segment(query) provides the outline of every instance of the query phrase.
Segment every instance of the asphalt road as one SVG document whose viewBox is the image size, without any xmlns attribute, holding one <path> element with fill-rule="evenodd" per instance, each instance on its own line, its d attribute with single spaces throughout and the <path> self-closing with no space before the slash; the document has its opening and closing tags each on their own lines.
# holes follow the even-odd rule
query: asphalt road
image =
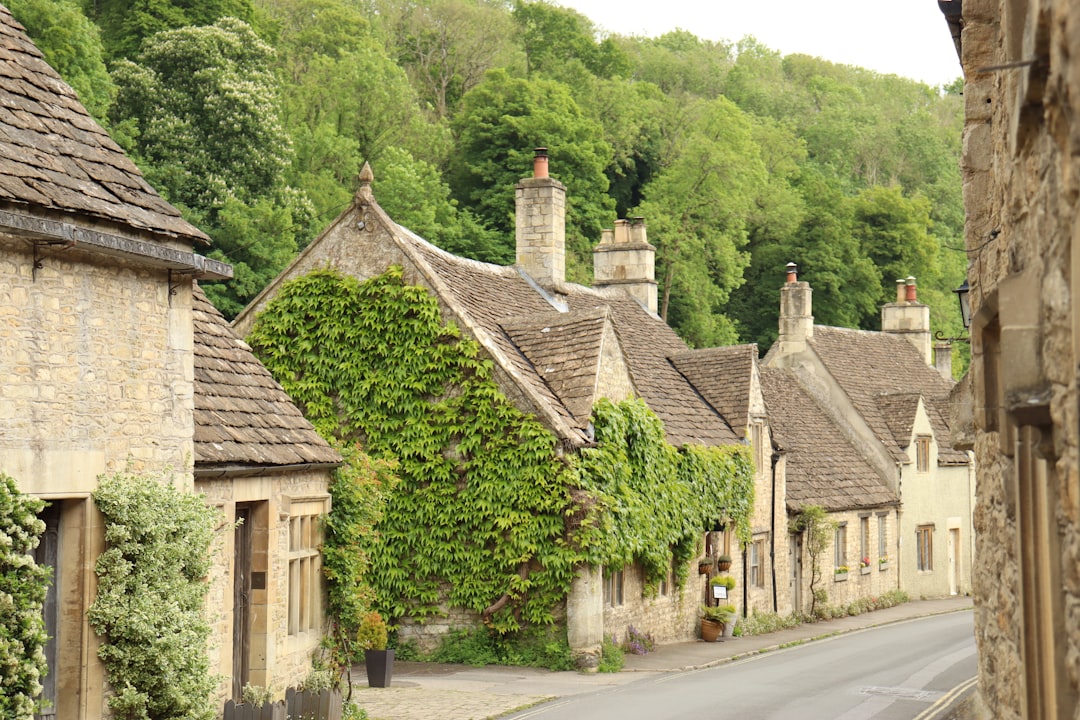
<svg viewBox="0 0 1080 720">
<path fill-rule="evenodd" d="M 758 656 L 715 668 L 669 674 L 595 693 L 561 699 L 507 717 L 519 720 L 693 720 L 730 718 L 772 720 L 911 720 L 929 717 L 936 703 L 947 701 L 951 692 L 977 675 L 972 613 L 952 613 L 857 632 Z"/>
</svg>

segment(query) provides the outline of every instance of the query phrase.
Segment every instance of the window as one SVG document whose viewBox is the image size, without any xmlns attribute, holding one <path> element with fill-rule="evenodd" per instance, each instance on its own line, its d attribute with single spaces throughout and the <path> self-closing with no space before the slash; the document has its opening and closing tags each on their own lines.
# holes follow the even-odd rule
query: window
<svg viewBox="0 0 1080 720">
<path fill-rule="evenodd" d="M 916 531 L 917 565 L 917 570 L 929 572 L 933 570 L 933 550 L 932 546 L 934 525 L 924 525 L 918 527 Z"/>
<path fill-rule="evenodd" d="M 765 570 L 763 565 L 763 561 L 765 554 L 765 538 L 753 540 L 749 548 L 749 576 L 750 586 L 765 588 Z"/>
<path fill-rule="evenodd" d="M 322 502 L 292 506 L 292 513 L 300 509 L 304 514 L 292 514 L 289 520 L 289 555 L 288 596 L 289 606 L 288 631 L 291 636 L 314 629 L 321 629 L 321 600 L 322 596 L 321 575 L 321 524 L 318 520 L 322 510 Z"/>
<path fill-rule="evenodd" d="M 878 514 L 878 553 L 879 568 L 889 562 L 887 534 L 888 518 L 888 514 Z"/>
<path fill-rule="evenodd" d="M 623 569 L 612 572 L 606 576 L 604 588 L 604 603 L 613 607 L 615 607 L 623 605 L 624 599 L 623 595 L 624 575 Z"/>
<path fill-rule="evenodd" d="M 864 572 L 869 572 L 871 566 L 870 549 L 870 516 L 860 516 L 860 567 Z"/>
<path fill-rule="evenodd" d="M 916 437 L 915 442 L 916 446 L 917 472 L 922 473 L 927 473 L 930 469 L 930 458 L 931 440 L 930 436 L 921 436 Z"/>
<path fill-rule="evenodd" d="M 847 569 L 846 547 L 846 523 L 841 523 L 836 527 L 835 534 L 835 545 L 834 550 L 835 564 L 837 571 L 842 571 Z"/>
</svg>

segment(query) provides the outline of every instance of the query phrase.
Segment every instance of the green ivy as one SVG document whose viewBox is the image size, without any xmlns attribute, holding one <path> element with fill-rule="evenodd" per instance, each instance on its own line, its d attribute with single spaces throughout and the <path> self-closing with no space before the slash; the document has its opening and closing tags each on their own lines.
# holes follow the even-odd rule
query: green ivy
<svg viewBox="0 0 1080 720">
<path fill-rule="evenodd" d="M 364 616 L 371 610 L 375 598 L 374 591 L 366 580 L 370 563 L 365 543 L 370 545 L 375 526 L 382 514 L 387 497 L 397 482 L 393 463 L 373 459 L 356 448 L 347 448 L 342 451 L 345 463 L 336 470 L 329 488 L 332 501 L 331 510 L 326 518 L 323 547 L 323 570 L 328 582 L 328 607 L 331 624 L 330 639 L 333 668 L 338 678 L 361 657 L 356 641 Z"/>
<path fill-rule="evenodd" d="M 594 419 L 599 445 L 569 464 L 557 457 L 555 436 L 531 416 L 520 412 L 500 391 L 477 343 L 442 321 L 437 301 L 423 288 L 405 285 L 400 266 L 364 282 L 329 271 L 317 271 L 287 283 L 259 316 L 247 342 L 321 433 L 343 444 L 360 442 L 372 457 L 395 461 L 400 482 L 389 498 L 376 535 L 369 534 L 370 574 L 379 609 L 389 618 L 411 617 L 422 622 L 445 613 L 445 604 L 484 613 L 491 629 L 503 634 L 529 624 L 549 624 L 569 590 L 575 566 L 583 561 L 617 567 L 640 561 L 655 584 L 675 561 L 682 581 L 703 529 L 721 518 L 735 523 L 741 539 L 749 540 L 749 516 L 753 501 L 752 467 L 745 447 L 675 449 L 665 442 L 661 422 L 640 402 L 598 405 Z"/>
<path fill-rule="evenodd" d="M 602 398 L 594 408 L 593 417 L 597 447 L 581 450 L 576 460 L 580 486 L 593 492 L 604 509 L 595 533 L 591 559 L 609 569 L 621 569 L 636 561 L 643 565 L 647 586 L 655 589 L 673 568 L 678 586 L 686 582 L 690 560 L 696 555 L 701 532 L 719 522 L 733 524 L 739 539 L 745 544 L 751 537 L 750 518 L 754 502 L 753 467 L 748 447 L 738 445 L 714 447 L 687 445 L 678 450 L 666 442 L 662 423 L 640 398 L 617 403 Z"/>
<path fill-rule="evenodd" d="M 95 569 L 98 576 L 97 595 L 89 611 L 89 623 L 104 640 L 98 652 L 106 667 L 109 682 L 116 692 L 108 700 L 115 717 L 124 720 L 210 720 L 216 715 L 209 699 L 216 683 L 210 671 L 207 644 L 211 629 L 203 609 L 208 587 L 205 579 L 211 567 L 210 550 L 216 514 L 199 495 L 180 491 L 163 478 L 121 474 L 102 478 L 92 497 L 105 518 L 105 551 L 98 558 Z"/>
<path fill-rule="evenodd" d="M 0 717 L 16 720 L 31 720 L 37 708 L 36 697 L 42 693 L 41 679 L 47 671 L 43 649 L 47 639 L 42 610 L 51 575 L 50 568 L 36 565 L 32 555 L 46 526 L 36 515 L 45 507 L 46 502 L 21 493 L 13 479 L 0 472 Z"/>
<path fill-rule="evenodd" d="M 521 412 L 497 389 L 490 362 L 482 357 L 477 342 L 463 338 L 456 325 L 443 323 L 436 301 L 423 288 L 404 285 L 400 267 L 364 282 L 323 270 L 287 283 L 258 319 L 247 342 L 323 434 L 344 443 L 361 442 L 371 456 L 396 461 L 400 484 L 390 497 L 379 525 L 378 542 L 370 543 L 371 582 L 377 593 L 379 609 L 389 618 L 411 617 L 420 621 L 443 615 L 444 604 L 489 613 L 488 623 L 499 632 L 513 631 L 523 624 L 553 623 L 553 611 L 568 591 L 580 552 L 566 544 L 566 517 L 574 509 L 563 463 L 557 458 L 555 437 L 532 417 Z"/>
</svg>

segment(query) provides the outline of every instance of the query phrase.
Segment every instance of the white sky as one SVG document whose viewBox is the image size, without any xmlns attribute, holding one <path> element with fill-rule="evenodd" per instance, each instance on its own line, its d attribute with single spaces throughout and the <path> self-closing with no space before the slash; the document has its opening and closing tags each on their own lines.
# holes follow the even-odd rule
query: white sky
<svg viewBox="0 0 1080 720">
<path fill-rule="evenodd" d="M 836 62 L 915 79 L 935 86 L 950 83 L 962 74 L 945 19 L 934 0 L 556 0 L 559 4 L 579 11 L 604 30 L 625 35 L 657 36 L 680 27 L 704 39 L 736 41 L 749 35 L 782 54 L 804 53 Z"/>
</svg>

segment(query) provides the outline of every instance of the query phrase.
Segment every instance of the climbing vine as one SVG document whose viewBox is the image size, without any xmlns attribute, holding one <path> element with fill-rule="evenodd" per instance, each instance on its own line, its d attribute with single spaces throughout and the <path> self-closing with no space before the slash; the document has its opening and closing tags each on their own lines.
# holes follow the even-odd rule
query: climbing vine
<svg viewBox="0 0 1080 720">
<path fill-rule="evenodd" d="M 37 706 L 35 699 L 42 691 L 41 679 L 47 670 L 43 650 L 46 640 L 42 609 L 51 575 L 49 567 L 37 566 L 32 555 L 46 526 L 36 515 L 46 506 L 44 501 L 21 493 L 13 479 L 0 472 L 0 717 L 16 720 L 32 720 Z"/>
<path fill-rule="evenodd" d="M 114 693 L 108 701 L 115 717 L 124 720 L 209 720 L 216 715 L 209 699 L 216 683 L 210 671 L 207 641 L 211 631 L 203 607 L 208 588 L 205 578 L 210 569 L 210 550 L 216 512 L 207 506 L 201 496 L 180 491 L 163 478 L 120 474 L 102 478 L 92 497 L 105 519 L 105 550 L 98 558 L 95 569 L 98 576 L 97 595 L 88 613 L 90 625 L 104 638 L 98 653 L 104 663 Z"/>
<path fill-rule="evenodd" d="M 599 498 L 604 511 L 591 546 L 591 559 L 612 570 L 637 562 L 643 567 L 647 584 L 655 588 L 673 567 L 680 587 L 684 583 L 702 531 L 718 521 L 733 524 L 739 539 L 747 543 L 751 537 L 750 519 L 754 499 L 753 468 L 748 449 L 742 446 L 705 447 L 688 445 L 678 450 L 666 442 L 662 423 L 642 400 L 629 400 L 617 404 L 603 398 L 594 408 L 593 417 L 597 447 L 582 450 L 575 460 L 579 484 Z"/>
<path fill-rule="evenodd" d="M 371 458 L 356 447 L 343 450 L 344 464 L 336 469 L 329 488 L 332 500 L 331 510 L 326 519 L 323 547 L 323 569 L 328 581 L 328 605 L 330 620 L 329 646 L 331 666 L 339 680 L 343 677 L 349 681 L 348 700 L 351 696 L 351 675 L 345 672 L 361 659 L 356 639 L 365 617 L 373 607 L 375 596 L 367 578 L 370 561 L 365 545 L 371 545 L 375 526 L 382 514 L 386 501 L 396 482 L 393 463 Z"/>
<path fill-rule="evenodd" d="M 370 580 L 380 610 L 390 618 L 410 617 L 420 621 L 444 615 L 447 605 L 478 611 L 493 630 L 507 633 L 527 624 L 547 624 L 568 592 L 576 564 L 595 561 L 611 567 L 642 561 L 651 582 L 657 582 L 674 560 L 681 569 L 692 559 L 701 530 L 720 517 L 734 522 L 744 540 L 749 538 L 749 510 L 753 503 L 752 468 L 743 448 L 698 448 L 679 451 L 664 442 L 662 423 L 640 402 L 598 405 L 594 419 L 599 447 L 569 464 L 557 458 L 555 437 L 534 418 L 519 411 L 499 389 L 477 343 L 442 321 L 436 300 L 423 288 L 405 285 L 399 266 L 364 282 L 329 271 L 318 271 L 287 283 L 258 318 L 247 342 L 323 435 L 344 444 L 361 443 L 370 456 L 395 462 L 400 484 L 390 493 L 375 542 L 370 543 Z"/>
<path fill-rule="evenodd" d="M 247 342 L 321 432 L 343 443 L 360 442 L 372 457 L 396 461 L 400 484 L 391 495 L 378 528 L 378 542 L 370 544 L 370 581 L 376 592 L 378 608 L 389 618 L 408 616 L 421 621 L 444 614 L 444 603 L 482 613 L 490 626 L 501 632 L 553 621 L 553 610 L 567 593 L 579 552 L 567 545 L 565 518 L 573 506 L 564 466 L 556 457 L 554 436 L 537 421 L 516 409 L 496 387 L 490 361 L 483 359 L 476 342 L 462 337 L 456 325 L 442 323 L 437 302 L 422 288 L 404 285 L 401 268 L 392 269 L 363 283 L 326 270 L 289 282 L 259 317 Z"/>
</svg>

